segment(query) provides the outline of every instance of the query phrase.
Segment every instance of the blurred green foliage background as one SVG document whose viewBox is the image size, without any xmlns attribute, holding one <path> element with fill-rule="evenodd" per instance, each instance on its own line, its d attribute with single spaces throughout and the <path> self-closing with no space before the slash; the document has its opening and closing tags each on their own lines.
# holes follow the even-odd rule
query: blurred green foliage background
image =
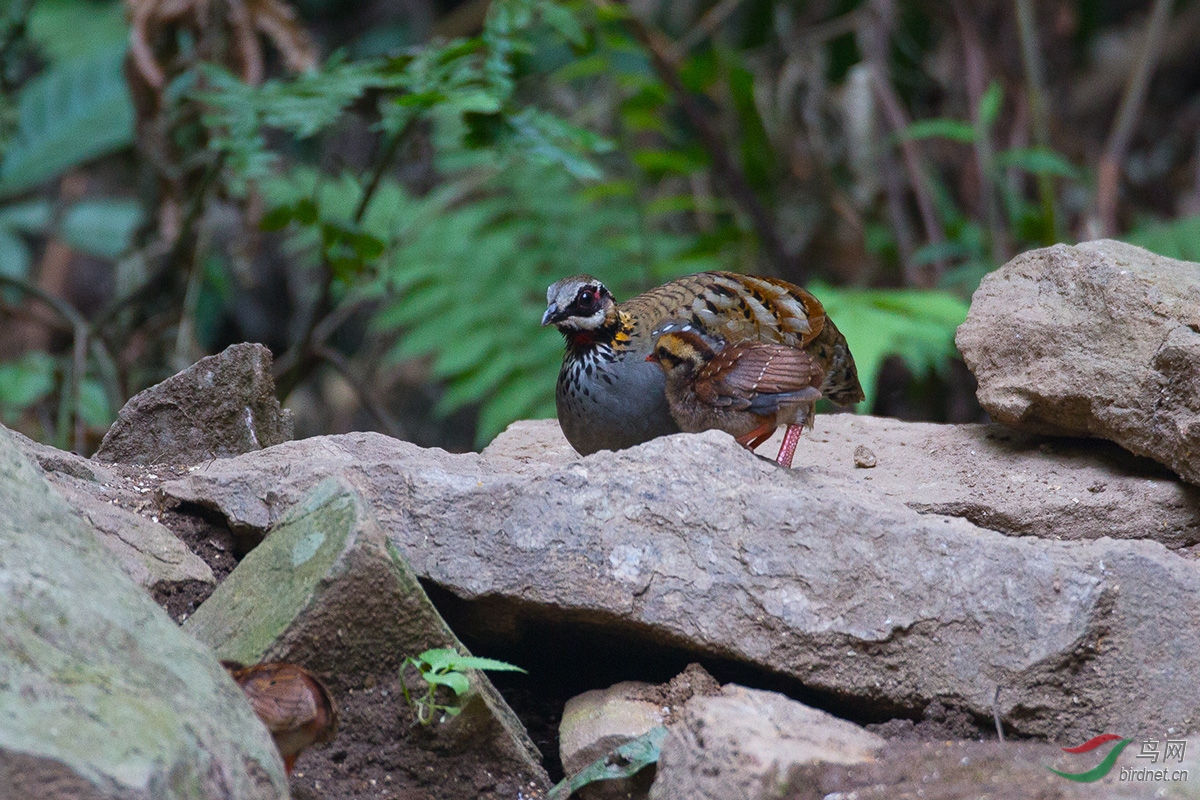
<svg viewBox="0 0 1200 800">
<path fill-rule="evenodd" d="M 127 0 L 9 0 L 0 26 L 0 421 L 44 441 L 89 453 L 128 396 L 234 341 L 262 341 L 274 350 L 280 395 L 295 411 L 301 436 L 369 427 L 449 450 L 482 446 L 515 419 L 550 416 L 562 341 L 539 324 L 546 285 L 568 274 L 591 272 L 623 298 L 689 271 L 730 269 L 768 274 L 811 286 L 849 339 L 869 397 L 859 410 L 952 422 L 982 418 L 952 339 L 981 277 L 1023 249 L 1108 235 L 1180 258 L 1200 259 L 1200 63 L 1190 56 L 1200 11 L 1163 2 L 970 2 L 719 0 L 715 2 L 492 0 L 343 3 L 332 0 Z"/>
</svg>

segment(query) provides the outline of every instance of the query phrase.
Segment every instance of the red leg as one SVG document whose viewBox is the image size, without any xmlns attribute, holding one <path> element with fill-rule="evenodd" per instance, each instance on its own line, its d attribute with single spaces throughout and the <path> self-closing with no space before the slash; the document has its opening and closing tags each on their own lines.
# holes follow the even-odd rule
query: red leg
<svg viewBox="0 0 1200 800">
<path fill-rule="evenodd" d="M 783 442 L 776 460 L 782 466 L 790 468 L 796 447 L 801 436 L 803 428 L 799 425 L 788 425 L 785 434 Z"/>
<path fill-rule="evenodd" d="M 773 427 L 764 427 L 761 429 L 762 433 L 754 438 L 749 444 L 749 449 L 754 450 L 772 436 L 775 430 Z"/>
<path fill-rule="evenodd" d="M 737 442 L 752 451 L 761 444 L 773 434 L 775 429 L 772 423 L 767 422 L 739 437 L 735 437 Z"/>
</svg>

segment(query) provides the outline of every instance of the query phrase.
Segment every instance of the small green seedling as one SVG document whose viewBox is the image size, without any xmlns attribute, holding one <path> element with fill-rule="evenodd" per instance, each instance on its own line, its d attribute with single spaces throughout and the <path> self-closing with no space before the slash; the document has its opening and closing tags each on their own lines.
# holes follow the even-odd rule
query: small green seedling
<svg viewBox="0 0 1200 800">
<path fill-rule="evenodd" d="M 450 648 L 438 648 L 425 651 L 416 656 L 406 658 L 400 668 L 401 687 L 406 701 L 416 712 L 418 721 L 425 726 L 432 724 L 435 714 L 441 712 L 440 722 L 451 716 L 455 716 L 462 711 L 458 705 L 439 704 L 436 700 L 437 687 L 444 686 L 450 689 L 456 701 L 470 690 L 470 679 L 467 670 L 515 671 L 525 673 L 524 669 L 502 661 L 474 656 L 465 656 Z M 416 667 L 427 686 L 425 694 L 417 696 L 411 695 L 404 680 L 404 672 L 410 666 Z"/>
</svg>

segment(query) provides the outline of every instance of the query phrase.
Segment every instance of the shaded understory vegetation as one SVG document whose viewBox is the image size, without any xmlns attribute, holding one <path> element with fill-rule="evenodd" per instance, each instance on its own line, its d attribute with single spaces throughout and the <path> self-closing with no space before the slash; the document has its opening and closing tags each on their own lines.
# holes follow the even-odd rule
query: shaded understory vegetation
<svg viewBox="0 0 1200 800">
<path fill-rule="evenodd" d="M 334 0 L 13 0 L 0 24 L 0 421 L 44 441 L 88 454 L 128 396 L 227 344 L 251 339 L 272 347 L 281 398 L 296 411 L 299 436 L 372 427 L 423 444 L 459 449 L 482 446 L 514 419 L 551 416 L 561 341 L 539 325 L 546 285 L 567 274 L 591 271 L 623 298 L 682 273 L 717 268 L 770 274 L 812 287 L 848 337 L 869 396 L 862 410 L 937 420 L 977 420 L 970 379 L 956 358 L 952 336 L 981 277 L 1023 249 L 1112 235 L 1178 258 L 1200 259 L 1200 64 L 1193 58 L 1200 8 L 1168 2 L 955 2 L 720 0 L 713 2 L 494 0 L 341 3 Z"/>
</svg>

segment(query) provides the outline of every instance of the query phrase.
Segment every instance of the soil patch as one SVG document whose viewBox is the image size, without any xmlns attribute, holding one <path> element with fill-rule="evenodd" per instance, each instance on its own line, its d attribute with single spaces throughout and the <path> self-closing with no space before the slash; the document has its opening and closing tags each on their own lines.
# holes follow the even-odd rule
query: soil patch
<svg viewBox="0 0 1200 800">
<path fill-rule="evenodd" d="M 545 796 L 538 787 L 524 784 L 510 774 L 493 774 L 495 761 L 487 754 L 469 750 L 460 752 L 447 751 L 430 731 L 415 723 L 414 717 L 404 700 L 398 676 L 365 680 L 366 687 L 335 692 L 339 708 L 340 732 L 335 742 L 304 751 L 290 779 L 294 800 L 449 800 L 453 798 L 478 798 L 482 800 L 537 800 Z"/>
</svg>

